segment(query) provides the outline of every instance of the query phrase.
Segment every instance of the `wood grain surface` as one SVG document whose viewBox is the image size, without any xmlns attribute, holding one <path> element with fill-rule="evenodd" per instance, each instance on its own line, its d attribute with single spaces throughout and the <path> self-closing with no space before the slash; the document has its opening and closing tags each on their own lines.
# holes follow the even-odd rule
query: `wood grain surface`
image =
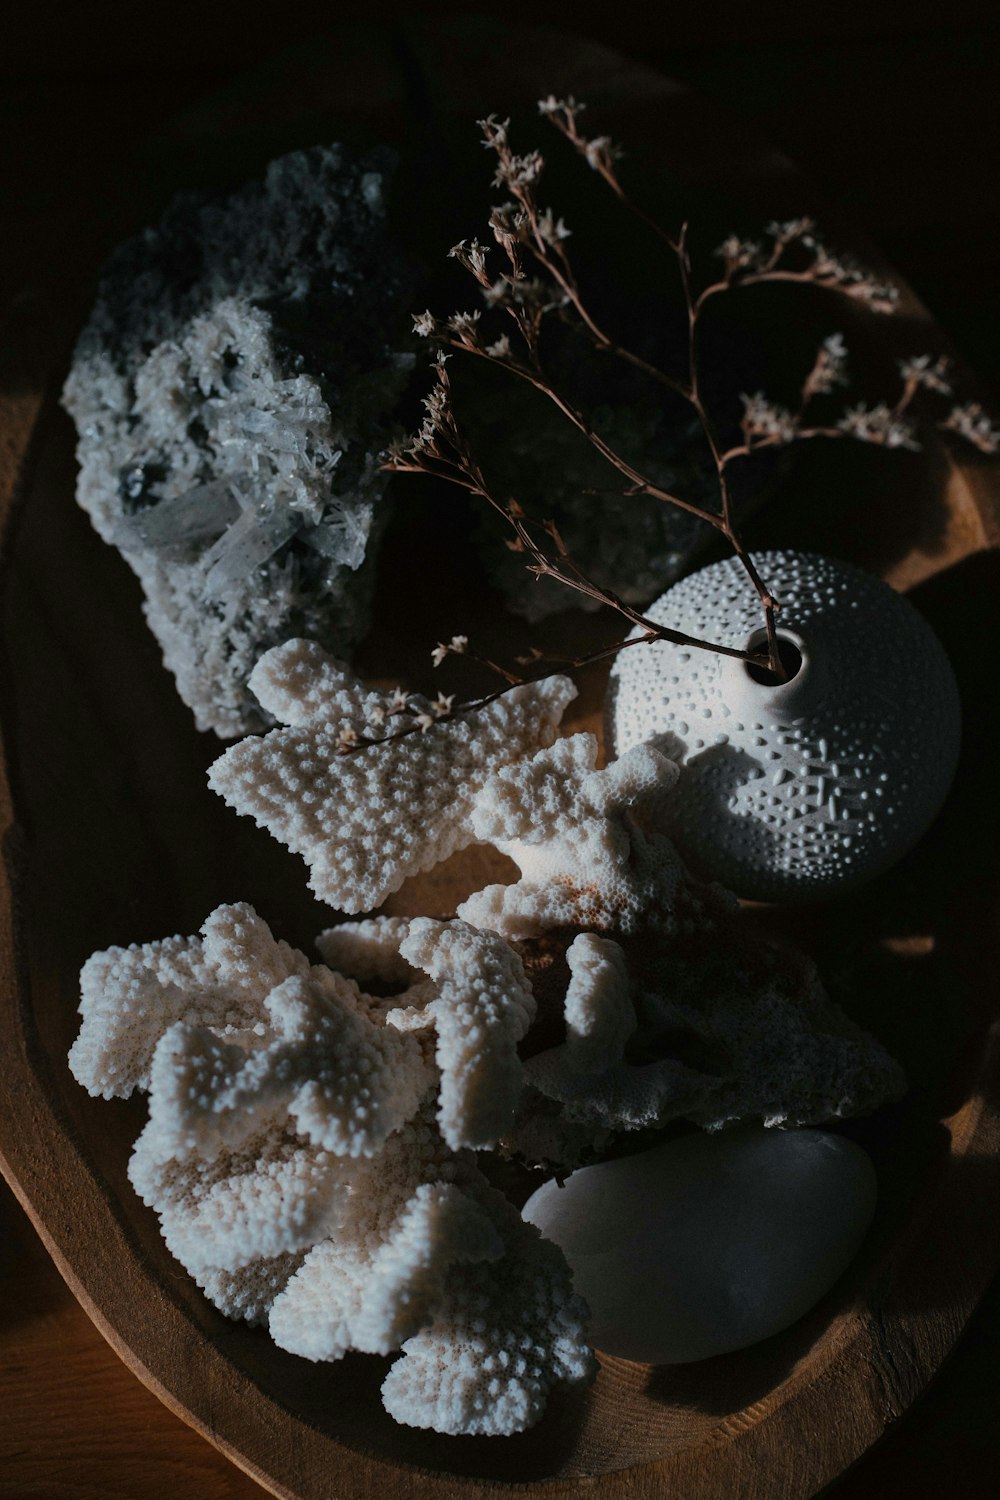
<svg viewBox="0 0 1000 1500">
<path fill-rule="evenodd" d="M 163 1400 L 279 1495 L 488 1495 L 544 1488 L 551 1496 L 601 1495 L 808 1496 L 844 1470 L 916 1396 L 950 1348 L 995 1264 L 996 1060 L 990 1049 L 996 954 L 995 808 L 989 752 L 997 708 L 967 645 L 997 627 L 996 478 L 987 466 L 954 462 L 938 448 L 898 470 L 852 461 L 846 475 L 807 462 L 795 474 L 811 503 L 788 491 L 756 520 L 753 543 L 825 546 L 876 568 L 915 597 L 956 657 L 969 725 L 959 783 L 944 816 L 925 844 L 890 877 L 795 924 L 843 996 L 873 1004 L 915 1083 L 905 1104 L 857 1130 L 877 1161 L 884 1196 L 873 1238 L 847 1278 L 804 1322 L 764 1347 L 684 1371 L 658 1372 L 608 1359 L 586 1403 L 558 1402 L 535 1433 L 501 1444 L 436 1438 L 394 1427 L 377 1404 L 382 1362 L 361 1358 L 318 1372 L 214 1314 L 164 1251 L 151 1217 L 132 1199 L 123 1170 L 142 1107 L 81 1099 L 63 1061 L 75 1028 L 75 971 L 91 948 L 195 928 L 219 899 L 253 898 L 281 935 L 305 944 L 328 916 L 304 899 L 282 853 L 206 796 L 201 775 L 217 746 L 195 736 L 148 639 L 138 631 L 138 588 L 72 506 L 72 435 L 38 378 L 49 357 L 29 308 L 23 337 L 10 336 L 4 366 L 2 481 L 8 512 L 4 613 L 7 653 L 0 693 L 12 794 L 6 803 L 4 972 L 17 980 L 0 1018 L 0 1045 L 8 1061 L 0 1091 L 0 1135 L 6 1170 L 62 1272 L 107 1339 Z M 455 23 L 355 31 L 271 69 L 186 117 L 149 148 L 181 180 L 314 138 L 345 120 L 391 136 L 415 130 L 424 151 L 438 150 L 439 244 L 469 230 L 447 222 L 448 183 L 466 162 L 448 121 L 473 116 L 495 83 L 503 32 Z M 710 214 L 715 196 L 756 219 L 815 207 L 815 196 L 782 160 L 765 156 L 679 87 L 615 56 L 541 32 L 523 38 L 516 74 L 504 74 L 505 105 L 524 113 L 538 94 L 567 86 L 613 114 L 616 134 L 662 154 L 673 179 Z M 404 676 L 468 594 L 461 561 L 411 630 L 414 657 L 398 648 L 401 579 L 428 544 L 420 527 L 399 537 L 384 571 L 380 624 L 363 650 L 369 669 Z M 937 349 L 943 340 L 911 295 L 890 336 Z M 406 892 L 401 903 L 448 905 L 471 872 L 453 866 L 449 882 Z M 70 333 L 76 291 L 50 299 L 50 350 Z M 578 713 L 595 721 L 601 682 L 592 677 Z M 85 1383 L 88 1355 L 78 1353 L 72 1369 Z M 891 356 L 871 348 L 877 371 Z"/>
</svg>

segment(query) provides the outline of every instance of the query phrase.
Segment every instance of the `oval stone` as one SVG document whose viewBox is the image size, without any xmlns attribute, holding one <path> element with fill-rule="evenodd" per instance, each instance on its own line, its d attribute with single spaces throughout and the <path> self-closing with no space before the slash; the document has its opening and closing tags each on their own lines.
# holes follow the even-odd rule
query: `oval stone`
<svg viewBox="0 0 1000 1500">
<path fill-rule="evenodd" d="M 782 1330 L 802 1316 L 837 1280 L 857 1251 L 870 1224 L 876 1203 L 876 1177 L 868 1155 L 852 1141 L 816 1130 L 786 1131 L 758 1127 L 685 1137 L 643 1153 L 577 1170 L 560 1186 L 553 1180 L 540 1187 L 526 1203 L 522 1215 L 562 1249 L 573 1273 L 575 1288 L 591 1305 L 591 1343 L 608 1354 L 648 1363 L 686 1363 L 743 1348 Z"/>
</svg>

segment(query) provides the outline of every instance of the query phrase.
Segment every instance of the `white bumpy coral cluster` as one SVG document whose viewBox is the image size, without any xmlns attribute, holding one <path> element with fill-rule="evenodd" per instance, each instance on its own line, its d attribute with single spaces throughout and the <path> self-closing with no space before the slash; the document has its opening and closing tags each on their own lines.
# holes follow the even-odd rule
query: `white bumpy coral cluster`
<svg viewBox="0 0 1000 1500">
<path fill-rule="evenodd" d="M 619 1132 L 687 1118 L 712 1129 L 737 1120 L 811 1124 L 866 1110 L 901 1091 L 901 1070 L 827 999 L 809 963 L 744 934 L 727 892 L 692 881 L 658 824 L 677 769 L 653 748 L 641 745 L 602 771 L 591 735 L 554 739 L 572 685 L 560 678 L 516 689 L 490 704 L 385 744 L 396 699 L 367 690 L 312 643 L 295 641 L 268 653 L 254 672 L 253 689 L 285 727 L 232 748 L 212 769 L 213 786 L 307 858 L 318 893 L 357 913 L 461 845 L 488 840 L 519 863 L 521 879 L 473 894 L 450 921 L 376 916 L 330 928 L 317 939 L 322 965 L 277 941 L 248 906 L 220 907 L 196 937 L 95 954 L 83 971 L 82 1028 L 70 1058 L 76 1077 L 96 1094 L 149 1090 L 150 1116 L 129 1169 L 138 1192 L 158 1211 L 168 1245 L 224 1313 L 265 1323 L 280 1346 L 312 1359 L 401 1350 L 382 1387 L 386 1407 L 399 1421 L 448 1433 L 514 1433 L 536 1421 L 553 1386 L 586 1382 L 592 1371 L 585 1316 L 560 1250 L 545 1242 L 483 1174 L 475 1153 L 495 1149 L 569 1165 Z"/>
<path fill-rule="evenodd" d="M 358 981 L 279 943 L 250 906 L 219 907 L 196 937 L 110 950 L 91 959 L 83 971 L 83 1027 L 69 1059 L 76 1077 L 95 1094 L 127 1095 L 135 1086 L 149 1090 L 149 1118 L 129 1165 L 138 1194 L 158 1211 L 166 1243 L 224 1314 L 267 1324 L 277 1344 L 313 1360 L 336 1360 L 352 1349 L 384 1354 L 403 1349 L 384 1385 L 385 1405 L 400 1421 L 451 1433 L 510 1433 L 536 1421 L 553 1384 L 585 1380 L 592 1371 L 583 1304 L 574 1296 L 566 1263 L 489 1183 L 476 1165 L 474 1148 L 491 1147 L 514 1120 L 520 1076 L 516 1047 L 535 1010 L 519 957 L 500 938 L 459 924 L 413 921 L 401 946 L 399 924 L 370 922 L 354 954 L 371 975 L 406 972 L 410 982 L 388 1002 L 364 992 Z M 324 946 L 338 950 L 336 931 Z"/>
</svg>

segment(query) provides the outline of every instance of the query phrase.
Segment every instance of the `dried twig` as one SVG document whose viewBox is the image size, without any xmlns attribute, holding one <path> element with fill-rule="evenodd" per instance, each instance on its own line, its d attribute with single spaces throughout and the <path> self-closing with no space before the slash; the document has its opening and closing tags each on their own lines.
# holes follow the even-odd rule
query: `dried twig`
<svg viewBox="0 0 1000 1500">
<path fill-rule="evenodd" d="M 855 404 L 830 422 L 807 421 L 812 402 L 846 383 L 847 350 L 839 333 L 824 339 L 802 384 L 796 411 L 780 406 L 760 392 L 742 397 L 741 441 L 723 445 L 702 392 L 700 338 L 704 310 L 716 298 L 735 289 L 783 282 L 813 285 L 843 293 L 878 314 L 894 311 L 897 289 L 854 261 L 831 252 L 818 238 L 813 221 L 803 218 L 768 225 L 761 241 L 730 236 L 719 248 L 724 274 L 696 290 L 686 224 L 672 235 L 628 195 L 617 174 L 620 150 L 606 135 L 587 139 L 578 126 L 584 104 L 550 96 L 538 108 L 602 179 L 618 200 L 666 245 L 676 261 L 687 314 L 686 372 L 682 378 L 659 367 L 607 331 L 586 303 L 565 243 L 570 233 L 561 217 L 542 207 L 536 191 L 546 163 L 540 151 L 518 156 L 509 144 L 508 123 L 492 116 L 480 122 L 484 143 L 497 160 L 493 184 L 508 191 L 510 200 L 492 209 L 489 223 L 505 264 L 496 278 L 487 269 L 488 250 L 476 240 L 460 242 L 449 252 L 474 279 L 487 306 L 509 316 L 522 346 L 517 352 L 507 333 L 488 341 L 478 311 L 455 314 L 443 321 L 426 311 L 414 320 L 415 330 L 438 345 L 435 386 L 425 400 L 426 418 L 417 436 L 390 449 L 386 468 L 446 478 L 486 502 L 512 531 L 511 545 L 536 577 L 549 577 L 617 612 L 641 633 L 567 661 L 534 652 L 527 662 L 581 666 L 632 645 L 660 639 L 745 660 L 784 678 L 775 623 L 780 608 L 735 529 L 730 473 L 731 465 L 763 450 L 802 440 L 851 438 L 891 448 L 918 448 L 911 407 L 921 391 L 950 395 L 947 360 L 922 354 L 900 362 L 901 392 L 895 403 Z M 538 391 L 581 433 L 624 482 L 622 497 L 646 495 L 694 516 L 724 536 L 760 598 L 766 630 L 766 649 L 751 654 L 660 627 L 584 572 L 571 557 L 554 522 L 532 520 L 515 500 L 502 501 L 492 492 L 454 416 L 445 349 L 485 360 Z M 597 349 L 635 368 L 691 407 L 702 429 L 718 479 L 718 510 L 665 490 L 610 445 L 545 368 L 540 347 L 544 321 L 554 314 Z M 1000 449 L 1000 435 L 978 405 L 966 403 L 938 425 L 989 453 Z M 510 684 L 523 680 L 494 661 L 485 662 Z"/>
</svg>

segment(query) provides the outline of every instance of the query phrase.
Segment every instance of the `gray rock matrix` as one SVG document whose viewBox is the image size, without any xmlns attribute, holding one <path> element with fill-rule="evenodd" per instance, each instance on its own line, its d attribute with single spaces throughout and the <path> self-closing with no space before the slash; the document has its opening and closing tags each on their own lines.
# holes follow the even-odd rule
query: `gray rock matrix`
<svg viewBox="0 0 1000 1500">
<path fill-rule="evenodd" d="M 144 585 L 146 618 L 199 728 L 232 737 L 269 723 L 245 683 L 262 652 L 291 637 L 308 636 L 346 655 L 368 625 L 374 549 L 385 516 L 379 456 L 412 356 L 404 351 L 410 276 L 387 240 L 383 218 L 391 154 L 379 149 L 362 156 L 334 144 L 293 153 L 271 162 L 263 179 L 226 196 L 186 195 L 175 200 L 160 223 L 118 248 L 103 268 L 93 309 L 76 348 L 62 400 L 78 426 L 79 498 L 102 538 L 116 546 Z"/>
</svg>

